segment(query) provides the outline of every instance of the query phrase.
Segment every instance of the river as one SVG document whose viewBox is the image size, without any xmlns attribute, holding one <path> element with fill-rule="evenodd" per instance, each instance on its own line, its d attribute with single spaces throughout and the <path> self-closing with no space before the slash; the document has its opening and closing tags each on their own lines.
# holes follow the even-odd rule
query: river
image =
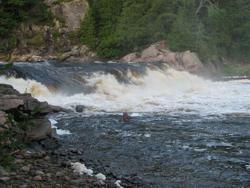
<svg viewBox="0 0 250 188">
<path fill-rule="evenodd" d="M 68 149 L 74 149 L 80 151 L 78 158 L 94 169 L 117 179 L 139 182 L 150 187 L 250 187 L 250 79 L 230 79 L 226 81 L 213 81 L 182 71 L 176 71 L 161 63 L 149 64 L 139 63 L 96 62 L 80 64 L 48 62 L 40 63 L 17 63 L 0 78 L 0 83 L 10 84 L 19 91 L 30 93 L 39 100 L 73 110 L 67 113 L 61 113 L 52 117 L 55 125 L 61 132 L 60 137 L 63 144 L 59 150 Z M 128 112 L 131 117 L 130 121 L 126 123 L 121 121 L 123 112 Z M 78 113 L 74 111 L 76 105 L 85 105 L 84 112 Z"/>
</svg>

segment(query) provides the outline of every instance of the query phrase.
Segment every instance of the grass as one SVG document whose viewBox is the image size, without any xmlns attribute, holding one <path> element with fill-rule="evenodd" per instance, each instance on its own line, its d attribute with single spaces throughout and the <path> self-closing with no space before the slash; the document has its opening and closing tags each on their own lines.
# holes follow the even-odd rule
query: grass
<svg viewBox="0 0 250 188">
<path fill-rule="evenodd" d="M 222 73 L 226 76 L 250 76 L 250 64 L 227 64 L 225 65 L 224 65 L 222 69 Z"/>
</svg>

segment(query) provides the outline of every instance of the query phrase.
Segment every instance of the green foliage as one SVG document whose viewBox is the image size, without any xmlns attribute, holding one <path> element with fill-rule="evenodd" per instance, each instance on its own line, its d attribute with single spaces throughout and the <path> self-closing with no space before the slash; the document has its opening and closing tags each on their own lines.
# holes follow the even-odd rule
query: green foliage
<svg viewBox="0 0 250 188">
<path fill-rule="evenodd" d="M 169 0 L 89 0 L 90 8 L 85 20 L 82 24 L 81 33 L 81 41 L 93 49 L 97 51 L 97 54 L 103 57 L 118 57 L 127 53 L 140 49 L 153 42 L 166 39 L 171 49 L 179 51 L 186 50 L 191 50 L 196 52 L 204 59 L 213 58 L 216 56 L 226 56 L 238 58 L 250 58 L 250 19 L 250 2 L 243 0 L 227 0 L 217 1 L 219 0 L 206 1 L 200 9 L 198 8 L 200 4 L 200 0 L 177 0 L 175 1 Z"/>
<path fill-rule="evenodd" d="M 52 24 L 52 14 L 48 11 L 48 7 L 44 4 L 43 0 L 1 0 L 0 3 L 0 39 L 2 40 L 2 44 L 0 46 L 0 51 L 7 51 L 11 49 L 16 46 L 16 43 L 15 38 L 17 38 L 13 36 L 13 30 L 17 28 L 22 22 L 27 22 L 31 24 Z"/>
<path fill-rule="evenodd" d="M 14 159 L 11 154 L 13 152 L 24 147 L 22 146 L 24 146 L 21 140 L 21 136 L 23 133 L 23 131 L 15 121 L 12 115 L 10 114 L 8 117 L 8 124 L 12 126 L 11 127 L 7 129 L 2 133 L 0 135 L 0 165 L 7 168 L 11 168 L 13 165 L 13 159 Z"/>
<path fill-rule="evenodd" d="M 43 34 L 41 33 L 36 34 L 34 37 L 33 37 L 28 40 L 27 43 L 29 45 L 38 47 L 42 45 L 43 45 L 44 41 L 43 38 Z"/>
</svg>

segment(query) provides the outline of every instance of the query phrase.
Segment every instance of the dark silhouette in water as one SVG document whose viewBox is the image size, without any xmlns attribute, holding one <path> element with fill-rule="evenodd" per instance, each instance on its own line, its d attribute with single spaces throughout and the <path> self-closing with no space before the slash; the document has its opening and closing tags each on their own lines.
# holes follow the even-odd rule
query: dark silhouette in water
<svg viewBox="0 0 250 188">
<path fill-rule="evenodd" d="M 130 118 L 127 112 L 123 112 L 123 117 L 122 118 L 123 122 L 127 122 L 125 123 L 129 122 Z"/>
</svg>

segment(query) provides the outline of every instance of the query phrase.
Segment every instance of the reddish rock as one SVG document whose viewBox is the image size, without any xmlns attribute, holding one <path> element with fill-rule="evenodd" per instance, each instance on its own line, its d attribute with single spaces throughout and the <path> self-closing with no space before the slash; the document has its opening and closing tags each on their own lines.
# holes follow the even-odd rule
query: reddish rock
<svg viewBox="0 0 250 188">
<path fill-rule="evenodd" d="M 169 50 L 164 41 L 162 41 L 151 45 L 150 46 L 139 53 L 139 52 L 132 53 L 127 55 L 120 59 L 123 61 L 128 62 L 142 62 L 140 63 L 147 62 L 160 62 L 167 63 L 169 66 L 178 70 L 185 70 L 191 72 L 198 72 L 203 67 L 202 63 L 197 55 L 193 52 L 188 51 L 182 52 L 173 52 Z"/>
</svg>

